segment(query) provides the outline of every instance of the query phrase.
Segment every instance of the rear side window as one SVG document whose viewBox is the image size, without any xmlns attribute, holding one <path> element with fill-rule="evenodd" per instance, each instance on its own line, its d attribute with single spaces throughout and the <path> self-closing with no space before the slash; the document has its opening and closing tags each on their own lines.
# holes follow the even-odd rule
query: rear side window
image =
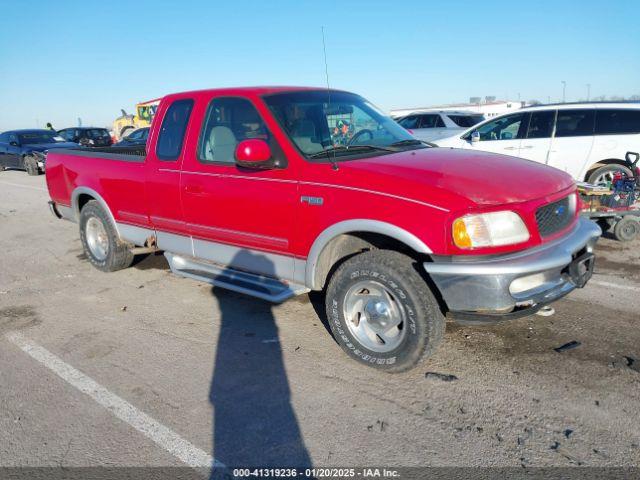
<svg viewBox="0 0 640 480">
<path fill-rule="evenodd" d="M 87 135 L 88 137 L 93 139 L 108 138 L 109 134 L 107 130 L 105 129 L 92 129 L 87 131 Z"/>
<path fill-rule="evenodd" d="M 158 139 L 156 151 L 157 157 L 161 160 L 167 161 L 176 160 L 179 156 L 181 152 L 185 134 L 191 111 L 193 107 L 193 99 L 175 100 L 169 107 L 163 119 Z"/>
<path fill-rule="evenodd" d="M 620 134 L 627 134 L 640 133 L 640 109 L 604 109 L 596 111 L 596 123 L 595 132 L 597 135 Z"/>
<path fill-rule="evenodd" d="M 420 119 L 420 123 L 418 128 L 431 128 L 444 127 L 444 124 L 441 119 L 439 115 L 435 114 L 429 114 L 427 115 L 421 115 Z"/>
<path fill-rule="evenodd" d="M 595 111 L 586 109 L 578 109 L 574 110 L 558 110 L 556 125 L 556 130 L 555 137 L 590 136 L 594 134 L 594 129 Z"/>
<path fill-rule="evenodd" d="M 250 101 L 243 98 L 227 97 L 213 99 L 209 106 L 205 122 L 200 137 L 198 151 L 198 159 L 203 163 L 222 163 L 235 164 L 235 147 L 242 141 L 248 139 L 260 139 L 270 143 L 270 136 L 265 124 L 256 109 Z M 302 124 L 299 129 L 307 128 L 308 124 Z"/>
<path fill-rule="evenodd" d="M 552 133 L 555 114 L 555 110 L 551 110 L 547 111 L 536 111 L 531 113 L 531 115 L 527 132 L 526 138 L 530 139 L 541 138 L 550 138 Z"/>
<path fill-rule="evenodd" d="M 453 122 L 459 127 L 468 128 L 473 126 L 479 123 L 484 120 L 483 115 L 456 115 L 448 114 L 449 119 Z"/>
</svg>

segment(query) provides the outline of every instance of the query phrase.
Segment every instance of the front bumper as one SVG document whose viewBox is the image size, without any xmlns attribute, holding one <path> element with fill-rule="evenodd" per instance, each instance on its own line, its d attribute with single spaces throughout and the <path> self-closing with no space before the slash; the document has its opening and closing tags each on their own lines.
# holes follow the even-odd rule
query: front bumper
<svg viewBox="0 0 640 480">
<path fill-rule="evenodd" d="M 482 322 L 521 317 L 533 313 L 543 306 L 560 298 L 575 289 L 583 287 L 592 275 L 594 261 L 593 248 L 602 231 L 594 222 L 580 218 L 572 231 L 563 238 L 536 248 L 510 254 L 475 259 L 461 256 L 424 263 L 424 267 L 439 290 L 452 317 L 467 322 Z"/>
</svg>

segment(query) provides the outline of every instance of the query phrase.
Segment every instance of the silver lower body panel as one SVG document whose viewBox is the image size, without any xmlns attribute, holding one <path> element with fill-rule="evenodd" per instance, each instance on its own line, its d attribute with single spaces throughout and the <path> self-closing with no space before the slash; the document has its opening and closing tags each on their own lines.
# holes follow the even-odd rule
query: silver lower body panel
<svg viewBox="0 0 640 480">
<path fill-rule="evenodd" d="M 519 308 L 529 308 L 553 302 L 576 288 L 582 287 L 591 275 L 593 268 L 593 248 L 601 233 L 600 228 L 594 223 L 585 219 L 580 219 L 572 231 L 563 238 L 542 246 L 521 252 L 469 261 L 468 258 L 455 258 L 440 262 L 425 262 L 423 265 L 438 289 L 449 310 L 455 312 L 490 314 L 507 314 Z"/>
</svg>

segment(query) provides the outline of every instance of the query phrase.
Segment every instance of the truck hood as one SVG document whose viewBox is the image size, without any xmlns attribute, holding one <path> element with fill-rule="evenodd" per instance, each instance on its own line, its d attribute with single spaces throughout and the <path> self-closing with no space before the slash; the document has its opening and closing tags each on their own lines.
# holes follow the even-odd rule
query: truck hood
<svg viewBox="0 0 640 480">
<path fill-rule="evenodd" d="M 452 201 L 452 196 L 465 199 L 478 205 L 496 205 L 529 201 L 557 193 L 574 185 L 573 179 L 567 174 L 557 169 L 519 158 L 490 153 L 448 148 L 425 148 L 340 163 L 340 169 L 345 169 L 353 173 L 353 179 L 366 178 L 369 184 L 363 188 L 374 188 L 383 192 L 432 203 L 437 205 L 439 197 L 443 202 Z"/>
</svg>

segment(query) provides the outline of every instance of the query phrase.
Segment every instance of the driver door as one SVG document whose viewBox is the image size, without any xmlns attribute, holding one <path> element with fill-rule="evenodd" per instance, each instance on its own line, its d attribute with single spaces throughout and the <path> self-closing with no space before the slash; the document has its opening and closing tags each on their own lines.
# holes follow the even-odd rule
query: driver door
<svg viewBox="0 0 640 480">
<path fill-rule="evenodd" d="M 527 114 L 523 112 L 519 112 L 497 118 L 476 128 L 465 137 L 467 141 L 467 147 L 476 150 L 515 156 L 519 156 L 521 140 L 526 130 L 526 122 Z M 479 141 L 472 142 L 471 139 L 474 132 L 479 132 Z"/>
<path fill-rule="evenodd" d="M 187 151 L 197 152 L 184 158 L 181 179 L 181 199 L 187 228 L 193 239 L 194 256 L 219 264 L 287 280 L 294 280 L 294 260 L 291 247 L 296 208 L 299 204 L 298 185 L 291 166 L 282 161 L 283 168 L 253 169 L 239 167 L 235 160 L 235 149 L 240 142 L 247 139 L 262 139 L 268 143 L 274 156 L 284 155 L 254 104 L 247 98 L 221 96 L 211 98 L 203 113 L 202 128 L 198 136 L 193 136 Z M 257 262 L 257 257 L 269 260 Z"/>
</svg>

